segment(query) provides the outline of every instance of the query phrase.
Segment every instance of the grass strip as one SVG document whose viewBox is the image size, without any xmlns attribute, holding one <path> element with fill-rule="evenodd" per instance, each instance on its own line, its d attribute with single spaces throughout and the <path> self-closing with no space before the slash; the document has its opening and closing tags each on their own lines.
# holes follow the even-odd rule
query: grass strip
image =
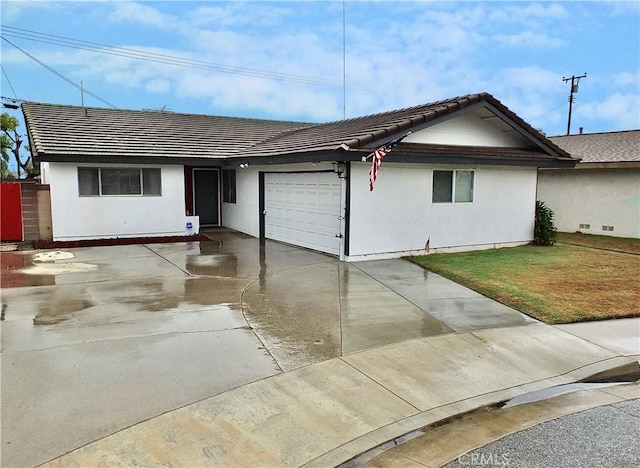
<svg viewBox="0 0 640 468">
<path fill-rule="evenodd" d="M 572 245 L 558 244 L 552 247 L 528 246 L 448 254 L 433 254 L 409 258 L 413 262 L 489 297 L 549 324 L 555 324 L 640 316 L 640 282 L 638 278 L 640 259 L 635 255 Z"/>
</svg>

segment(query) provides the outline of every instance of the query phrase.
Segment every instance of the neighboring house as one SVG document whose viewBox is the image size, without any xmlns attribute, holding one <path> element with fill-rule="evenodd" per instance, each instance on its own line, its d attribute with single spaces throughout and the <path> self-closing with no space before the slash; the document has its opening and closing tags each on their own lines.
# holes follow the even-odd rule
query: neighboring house
<svg viewBox="0 0 640 468">
<path fill-rule="evenodd" d="M 197 231 L 198 226 L 223 226 L 260 238 L 277 240 L 332 254 L 346 261 L 396 257 L 424 252 L 427 239 L 432 251 L 470 250 L 528 243 L 533 237 L 538 168 L 571 168 L 578 162 L 486 92 L 374 115 L 323 124 L 314 124 L 156 112 L 91 108 L 24 102 L 23 109 L 33 158 L 42 164 L 43 182 L 50 184 L 54 240 L 174 235 Z M 363 161 L 374 149 L 408 132 L 412 132 L 384 160 L 373 192 L 368 191 L 371 160 Z"/>
<path fill-rule="evenodd" d="M 573 156 L 582 160 L 572 169 L 544 169 L 539 172 L 538 199 L 544 201 L 555 213 L 554 223 L 560 232 L 579 232 L 631 238 L 640 238 L 640 130 L 615 132 L 585 134 L 551 137 L 550 140 Z"/>
</svg>

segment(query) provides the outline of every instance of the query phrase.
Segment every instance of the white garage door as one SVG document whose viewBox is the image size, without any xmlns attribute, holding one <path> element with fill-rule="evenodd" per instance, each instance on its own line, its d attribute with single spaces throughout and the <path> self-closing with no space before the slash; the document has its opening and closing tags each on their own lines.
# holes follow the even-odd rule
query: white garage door
<svg viewBox="0 0 640 468">
<path fill-rule="evenodd" d="M 265 173 L 265 234 L 266 238 L 301 246 L 339 256 L 340 242 L 340 235 L 341 197 L 341 183 L 334 172 L 312 172 L 308 173 Z"/>
</svg>

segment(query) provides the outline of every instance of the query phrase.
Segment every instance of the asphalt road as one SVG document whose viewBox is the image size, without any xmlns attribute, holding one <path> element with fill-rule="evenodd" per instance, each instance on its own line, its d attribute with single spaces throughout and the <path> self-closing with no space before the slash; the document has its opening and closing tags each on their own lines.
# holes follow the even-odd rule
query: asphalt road
<svg viewBox="0 0 640 468">
<path fill-rule="evenodd" d="M 450 468 L 505 466 L 523 468 L 589 468 L 619 468 L 640 466 L 640 398 L 591 409 L 537 425 L 531 428 L 505 437 L 459 457 L 445 467 Z"/>
</svg>

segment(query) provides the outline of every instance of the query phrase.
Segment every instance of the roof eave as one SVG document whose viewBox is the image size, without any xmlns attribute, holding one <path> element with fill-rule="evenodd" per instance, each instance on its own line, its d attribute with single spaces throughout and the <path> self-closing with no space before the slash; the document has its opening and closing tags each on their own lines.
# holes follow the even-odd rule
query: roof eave
<svg viewBox="0 0 640 468">
<path fill-rule="evenodd" d="M 173 165 L 223 167 L 231 167 L 250 162 L 255 165 L 273 165 L 337 161 L 360 162 L 367 151 L 346 151 L 342 149 L 336 149 L 283 154 L 218 157 L 185 157 L 141 156 L 66 154 L 38 154 L 35 160 L 39 162 L 53 162 L 83 164 L 114 164 Z M 574 167 L 579 160 L 571 158 L 558 158 L 538 156 L 480 155 L 460 153 L 419 153 L 397 150 L 388 154 L 385 158 L 385 162 L 394 163 L 425 164 L 486 165 L 521 166 L 548 168 L 565 168 Z"/>
<path fill-rule="evenodd" d="M 614 162 L 580 162 L 574 166 L 576 170 L 583 170 L 606 169 L 640 169 L 640 161 L 618 161 Z"/>
<path fill-rule="evenodd" d="M 33 158 L 37 162 L 75 163 L 76 164 L 125 164 L 129 165 L 133 164 L 152 165 L 177 165 L 220 166 L 224 164 L 225 158 L 205 157 L 146 156 L 136 156 L 81 154 L 39 154 Z"/>
</svg>

